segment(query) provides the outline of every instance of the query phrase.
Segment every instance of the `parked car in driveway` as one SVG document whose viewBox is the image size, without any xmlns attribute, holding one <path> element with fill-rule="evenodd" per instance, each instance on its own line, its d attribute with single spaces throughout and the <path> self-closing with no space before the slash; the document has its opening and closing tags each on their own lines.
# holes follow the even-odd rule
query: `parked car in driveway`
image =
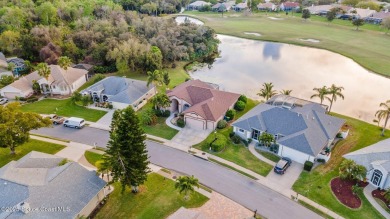
<svg viewBox="0 0 390 219">
<path fill-rule="evenodd" d="M 277 164 L 276 164 L 274 168 L 274 172 L 278 174 L 284 174 L 288 167 L 291 165 L 292 161 L 291 159 L 287 157 L 283 157 L 283 158 L 279 160 Z"/>
<path fill-rule="evenodd" d="M 47 116 L 52 122 L 54 125 L 61 124 L 66 120 L 64 118 L 59 116 L 55 114 L 49 114 L 51 115 Z"/>
<path fill-rule="evenodd" d="M 77 129 L 79 129 L 83 127 L 84 125 L 85 127 L 85 120 L 81 118 L 72 117 L 65 120 L 64 125 L 66 127 L 73 127 Z"/>
<path fill-rule="evenodd" d="M 0 98 L 0 105 L 3 105 L 8 102 L 8 99 L 6 98 Z"/>
</svg>

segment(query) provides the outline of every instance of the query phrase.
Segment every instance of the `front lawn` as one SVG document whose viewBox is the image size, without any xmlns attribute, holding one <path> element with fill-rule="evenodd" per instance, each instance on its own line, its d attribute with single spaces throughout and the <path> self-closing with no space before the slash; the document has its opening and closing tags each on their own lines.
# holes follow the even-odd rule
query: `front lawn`
<svg viewBox="0 0 390 219">
<path fill-rule="evenodd" d="M 121 186 L 118 182 L 114 184 L 115 189 L 112 194 L 110 194 L 108 201 L 100 210 L 95 217 L 96 219 L 105 218 L 115 219 L 116 218 L 131 218 L 154 219 L 162 219 L 167 217 L 183 206 L 187 208 L 193 208 L 202 206 L 203 204 L 207 202 L 208 198 L 198 193 L 194 193 L 189 200 L 185 201 L 182 195 L 176 190 L 174 181 L 167 179 L 164 177 L 154 173 L 149 175 L 145 185 L 140 186 L 140 192 L 137 194 L 133 194 L 128 187 L 122 195 L 121 190 Z"/>
<path fill-rule="evenodd" d="M 89 121 L 95 122 L 105 115 L 106 111 L 95 110 L 93 109 L 89 109 L 85 107 L 74 104 L 70 99 L 61 100 L 51 99 L 46 99 L 39 101 L 23 105 L 22 104 L 21 111 L 32 112 L 43 114 L 56 114 L 61 116 L 70 117 L 79 117 Z"/>
<path fill-rule="evenodd" d="M 303 171 L 298 179 L 293 186 L 293 190 L 301 194 L 326 207 L 340 215 L 346 218 L 383 218 L 383 216 L 373 207 L 371 205 L 361 192 L 359 195 L 363 205 L 358 209 L 353 210 L 345 206 L 338 201 L 332 193 L 330 186 L 330 181 L 339 175 L 339 166 L 343 159 L 342 155 L 368 146 L 385 139 L 390 136 L 390 131 L 385 132 L 385 137 L 380 136 L 381 129 L 375 125 L 369 124 L 359 120 L 344 116 L 333 114 L 334 115 L 346 119 L 346 123 L 350 126 L 350 133 L 346 140 L 342 140 L 333 148 L 331 158 L 326 164 L 319 166 L 310 172 Z"/>
<path fill-rule="evenodd" d="M 13 160 L 17 160 L 24 156 L 30 152 L 32 151 L 36 151 L 50 154 L 54 154 L 63 149 L 65 146 L 38 140 L 32 139 L 31 138 L 28 142 L 20 146 L 16 147 L 16 152 L 15 156 L 10 154 L 10 149 L 8 148 L 0 148 L 0 168 L 9 162 Z"/>
<path fill-rule="evenodd" d="M 95 166 L 96 162 L 100 160 L 102 160 L 103 155 L 93 152 L 89 151 L 85 151 L 84 155 L 86 159 L 91 165 Z"/>
<path fill-rule="evenodd" d="M 247 101 L 245 108 L 243 111 L 236 111 L 236 115 L 235 118 L 237 119 L 244 115 L 245 114 L 250 110 L 255 107 L 255 106 L 259 104 L 259 102 L 255 100 L 248 98 Z"/>
<path fill-rule="evenodd" d="M 267 152 L 262 150 L 256 149 L 255 149 L 257 152 L 266 158 L 276 163 L 278 162 L 281 158 L 275 154 L 271 152 Z"/>
<path fill-rule="evenodd" d="M 209 150 L 209 146 L 208 142 L 211 142 L 214 138 L 214 134 L 212 133 L 202 142 L 193 146 L 196 148 L 204 151 L 227 160 L 237 164 L 238 165 L 253 171 L 263 176 L 266 176 L 272 170 L 272 166 L 260 160 L 256 157 L 242 144 L 237 145 L 232 143 L 229 137 L 229 133 L 233 131 L 231 127 L 220 130 L 217 130 L 217 133 L 223 134 L 228 139 L 228 143 L 223 151 L 219 152 L 213 152 Z"/>
</svg>

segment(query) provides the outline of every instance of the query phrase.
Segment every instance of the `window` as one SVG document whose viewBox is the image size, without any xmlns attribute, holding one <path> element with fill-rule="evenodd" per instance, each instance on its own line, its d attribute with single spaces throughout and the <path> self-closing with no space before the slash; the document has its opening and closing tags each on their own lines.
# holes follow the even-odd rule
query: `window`
<svg viewBox="0 0 390 219">
<path fill-rule="evenodd" d="M 244 133 L 245 131 L 243 129 L 239 129 L 239 132 Z"/>
<path fill-rule="evenodd" d="M 54 85 L 51 87 L 54 89 L 56 89 L 56 86 Z"/>
</svg>

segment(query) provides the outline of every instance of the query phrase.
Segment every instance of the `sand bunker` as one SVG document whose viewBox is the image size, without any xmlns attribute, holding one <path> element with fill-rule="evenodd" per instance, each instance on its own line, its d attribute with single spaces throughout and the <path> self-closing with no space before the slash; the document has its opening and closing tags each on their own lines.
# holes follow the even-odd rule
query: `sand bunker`
<svg viewBox="0 0 390 219">
<path fill-rule="evenodd" d="M 307 42 L 318 43 L 320 42 L 320 40 L 312 39 L 299 39 L 299 40 Z"/>
<path fill-rule="evenodd" d="M 250 35 L 261 36 L 261 34 L 260 33 L 250 32 L 244 32 L 244 34 Z"/>
<path fill-rule="evenodd" d="M 268 16 L 269 19 L 274 20 L 285 20 L 283 18 L 269 17 Z"/>
</svg>

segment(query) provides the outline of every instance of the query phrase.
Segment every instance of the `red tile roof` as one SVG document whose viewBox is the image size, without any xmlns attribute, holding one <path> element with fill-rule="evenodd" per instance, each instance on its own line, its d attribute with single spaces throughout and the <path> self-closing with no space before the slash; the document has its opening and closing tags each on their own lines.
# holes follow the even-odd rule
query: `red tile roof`
<svg viewBox="0 0 390 219">
<path fill-rule="evenodd" d="M 207 120 L 216 121 L 225 114 L 228 109 L 233 106 L 240 96 L 240 94 L 222 91 L 219 90 L 207 83 L 199 80 L 190 80 L 178 86 L 169 92 L 168 93 L 168 97 L 175 97 L 179 99 L 182 99 L 189 103 L 191 106 L 182 113 L 195 113 L 200 116 Z"/>
</svg>

